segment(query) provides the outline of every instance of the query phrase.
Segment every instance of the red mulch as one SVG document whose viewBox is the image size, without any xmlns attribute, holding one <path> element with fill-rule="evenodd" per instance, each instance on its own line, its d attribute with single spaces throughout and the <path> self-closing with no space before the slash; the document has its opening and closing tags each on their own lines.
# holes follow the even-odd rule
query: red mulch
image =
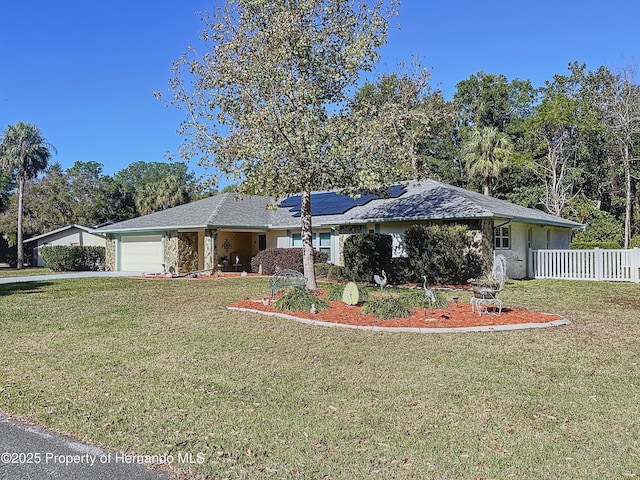
<svg viewBox="0 0 640 480">
<path fill-rule="evenodd" d="M 449 328 L 505 325 L 531 323 L 545 323 L 561 319 L 561 316 L 504 307 L 500 315 L 492 314 L 479 315 L 472 312 L 468 302 L 460 302 L 456 306 L 452 301 L 446 309 L 415 309 L 410 317 L 385 320 L 380 319 L 372 315 L 361 313 L 361 306 L 349 306 L 339 301 L 331 301 L 329 309 L 313 314 L 309 312 L 289 311 L 280 311 L 270 306 L 264 306 L 261 299 L 255 300 L 248 299 L 235 302 L 229 306 L 263 311 L 281 313 L 307 319 L 360 326 L 442 328 Z"/>
</svg>

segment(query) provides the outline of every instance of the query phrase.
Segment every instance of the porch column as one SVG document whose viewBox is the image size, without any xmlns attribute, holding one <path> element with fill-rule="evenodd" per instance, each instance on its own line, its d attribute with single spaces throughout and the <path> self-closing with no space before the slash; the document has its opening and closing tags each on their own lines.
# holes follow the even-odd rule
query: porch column
<svg viewBox="0 0 640 480">
<path fill-rule="evenodd" d="M 179 261 L 178 232 L 174 230 L 170 231 L 165 231 L 163 237 L 164 257 L 165 271 L 168 273 L 178 273 Z"/>
<path fill-rule="evenodd" d="M 217 268 L 217 243 L 218 231 L 215 229 L 205 229 L 204 246 L 204 270 L 213 270 Z"/>
<path fill-rule="evenodd" d="M 108 234 L 106 239 L 105 246 L 105 271 L 116 271 L 116 242 L 115 238 L 112 234 Z"/>
</svg>

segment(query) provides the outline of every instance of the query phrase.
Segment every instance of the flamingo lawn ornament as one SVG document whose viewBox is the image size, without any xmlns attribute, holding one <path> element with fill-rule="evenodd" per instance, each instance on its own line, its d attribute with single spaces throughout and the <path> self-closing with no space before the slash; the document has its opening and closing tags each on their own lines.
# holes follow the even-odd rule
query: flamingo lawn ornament
<svg viewBox="0 0 640 480">
<path fill-rule="evenodd" d="M 424 281 L 423 286 L 425 293 L 425 302 L 428 300 L 432 307 L 432 309 L 436 302 L 436 297 L 434 292 L 428 288 L 427 276 L 423 276 Z"/>
<path fill-rule="evenodd" d="M 382 276 L 381 278 L 378 274 L 374 275 L 374 280 L 380 287 L 382 293 L 384 289 L 384 288 L 387 284 L 388 281 L 387 276 L 384 270 L 382 270 Z"/>
</svg>

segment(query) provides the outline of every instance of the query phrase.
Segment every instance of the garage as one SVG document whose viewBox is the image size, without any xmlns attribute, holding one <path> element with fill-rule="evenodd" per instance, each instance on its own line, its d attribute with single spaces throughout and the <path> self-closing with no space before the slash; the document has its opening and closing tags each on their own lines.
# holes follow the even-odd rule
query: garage
<svg viewBox="0 0 640 480">
<path fill-rule="evenodd" d="M 129 236 L 121 238 L 120 243 L 120 255 L 119 270 L 126 271 L 152 273 L 159 273 L 163 272 L 163 244 L 161 235 L 144 235 L 140 236 Z"/>
</svg>

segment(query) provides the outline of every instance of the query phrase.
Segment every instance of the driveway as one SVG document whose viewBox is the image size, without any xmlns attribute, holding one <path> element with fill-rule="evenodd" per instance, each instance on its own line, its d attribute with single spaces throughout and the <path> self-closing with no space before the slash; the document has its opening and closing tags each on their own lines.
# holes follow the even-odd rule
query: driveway
<svg viewBox="0 0 640 480">
<path fill-rule="evenodd" d="M 37 275 L 28 276 L 6 277 L 0 278 L 0 284 L 15 283 L 38 281 L 44 281 L 61 279 L 78 278 L 101 277 L 143 277 L 143 272 L 101 272 L 89 271 L 87 272 L 73 272 L 57 274 Z"/>
<path fill-rule="evenodd" d="M 0 480 L 25 480 L 42 479 L 53 480 L 169 480 L 170 478 L 165 472 L 150 469 L 143 464 L 136 463 L 136 458 L 96 447 L 56 433 L 13 419 L 0 412 Z"/>
</svg>

